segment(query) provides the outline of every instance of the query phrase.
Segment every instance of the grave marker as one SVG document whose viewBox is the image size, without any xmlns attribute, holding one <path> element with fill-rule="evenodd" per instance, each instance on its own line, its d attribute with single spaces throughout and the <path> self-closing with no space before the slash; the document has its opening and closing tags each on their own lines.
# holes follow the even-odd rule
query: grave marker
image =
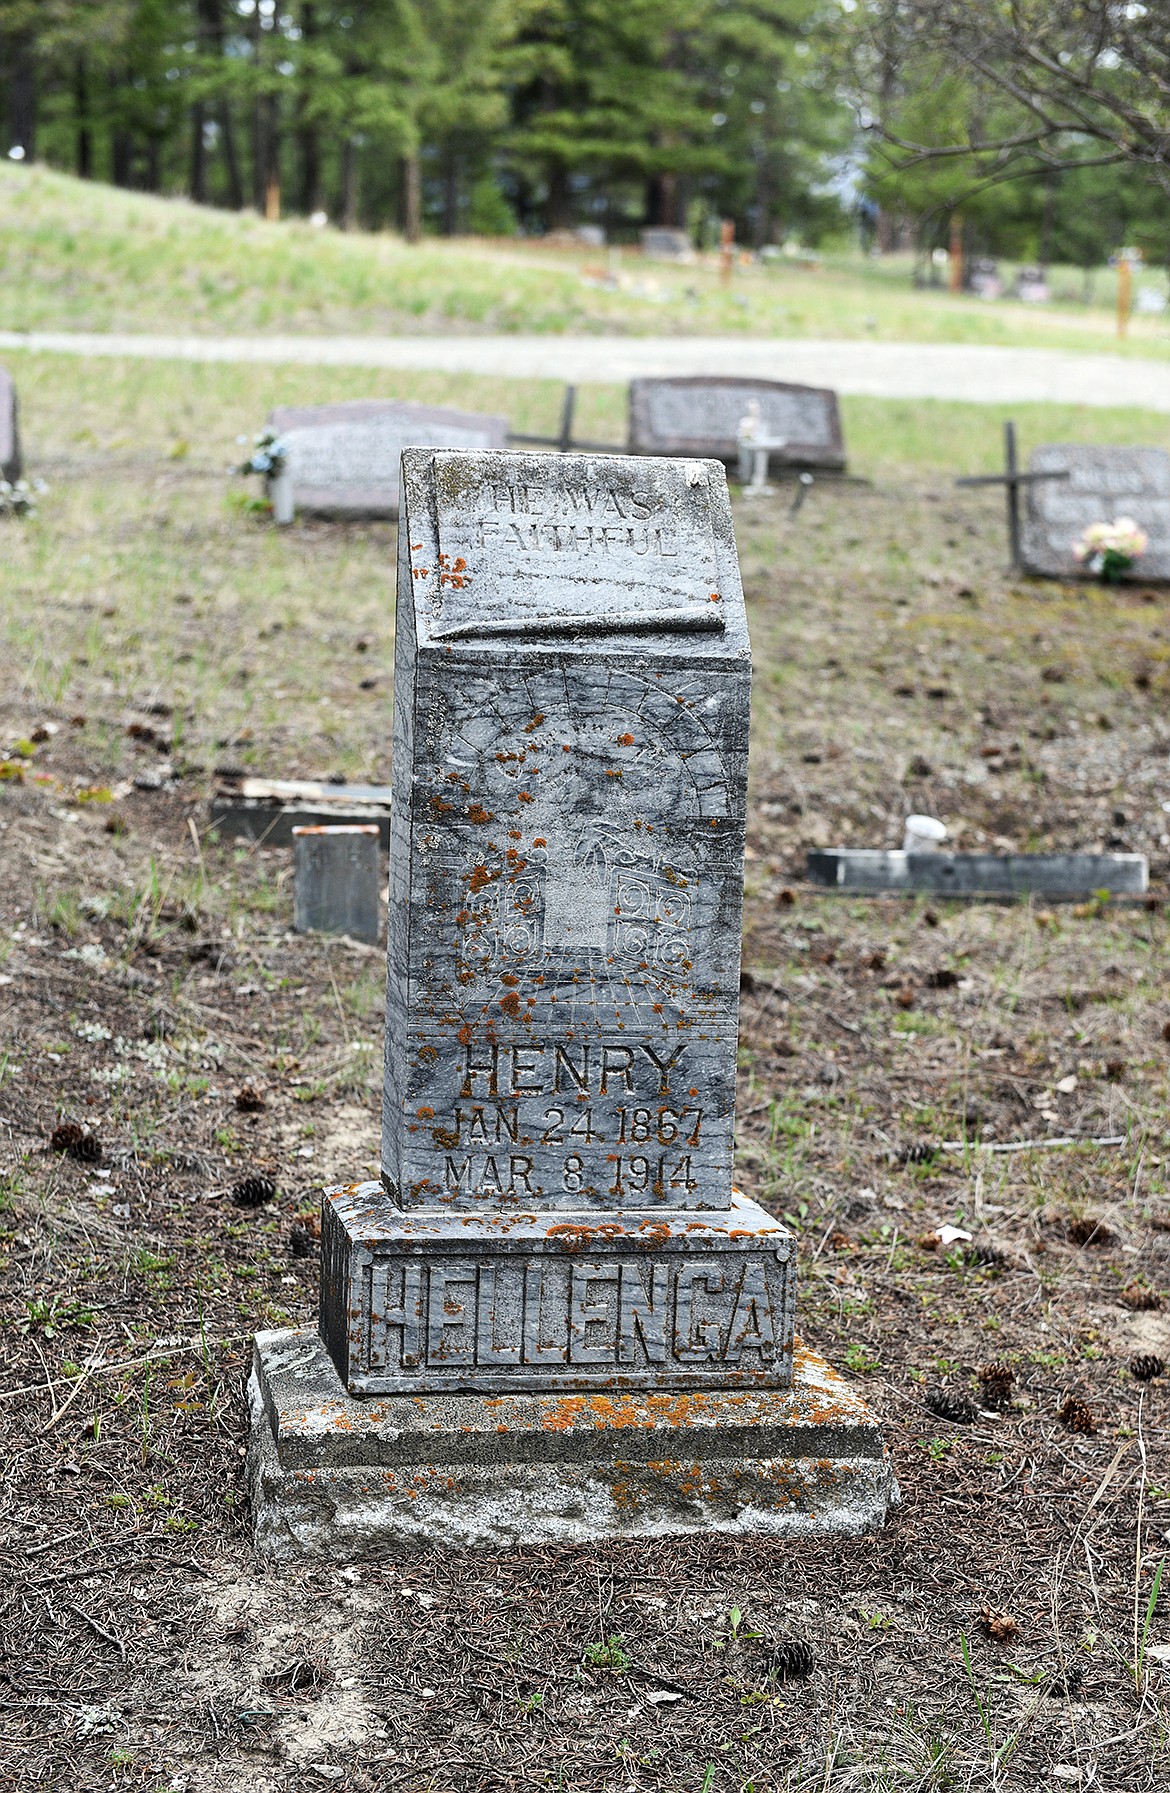
<svg viewBox="0 0 1170 1793">
<path fill-rule="evenodd" d="M 644 256 L 651 259 L 688 263 L 696 259 L 694 247 L 688 232 L 681 229 L 661 227 L 649 227 L 641 231 L 641 245 Z"/>
<path fill-rule="evenodd" d="M 23 469 L 19 435 L 18 402 L 14 381 L 6 369 L 0 366 L 0 477 L 13 483 L 22 476 Z"/>
<path fill-rule="evenodd" d="M 1125 576 L 1130 582 L 1170 581 L 1170 455 L 1156 447 L 1101 447 L 1076 444 L 1047 444 L 1036 449 L 1029 463 L 1034 482 L 1028 486 L 1021 541 L 1021 561 L 1025 571 L 1042 576 L 1063 579 L 1085 578 L 1086 570 L 1075 558 L 1072 547 L 1089 524 L 1132 517 L 1149 536 L 1148 548 Z"/>
<path fill-rule="evenodd" d="M 243 837 L 266 847 L 290 846 L 296 827 L 372 824 L 377 827 L 383 849 L 388 849 L 391 791 L 389 786 L 336 784 L 302 780 L 272 780 L 250 777 L 230 778 L 222 774 L 224 782 L 211 798 L 208 817 L 221 836 Z"/>
<path fill-rule="evenodd" d="M 714 457 L 730 466 L 739 459 L 739 426 L 752 404 L 758 406 L 760 436 L 785 442 L 782 453 L 773 455 L 775 464 L 840 472 L 846 463 L 836 392 L 829 390 L 733 376 L 681 376 L 635 379 L 629 386 L 629 445 L 631 454 Z"/>
<path fill-rule="evenodd" d="M 717 1527 L 778 1532 L 864 1528 L 882 1518 L 893 1487 L 880 1439 L 862 1404 L 809 1352 L 794 1359 L 794 1249 L 788 1229 L 734 1189 L 732 1174 L 750 655 L 724 472 L 718 463 L 605 456 L 405 451 L 397 611 L 382 1179 L 328 1190 L 323 1212 L 321 1332 L 261 1335 L 252 1383 L 256 1538 L 276 1553 L 348 1554 L 361 1545 L 429 1536 L 465 1542 L 572 1539 Z"/>
<path fill-rule="evenodd" d="M 360 399 L 315 406 L 275 408 L 267 420 L 286 447 L 288 471 L 297 512 L 341 519 L 392 518 L 398 515 L 400 455 L 411 445 L 473 449 L 503 448 L 508 427 L 504 418 L 396 400 Z"/>
<path fill-rule="evenodd" d="M 847 892 L 915 895 L 919 893 L 978 897 L 1038 894 L 1055 901 L 1085 898 L 1103 890 L 1113 895 L 1142 895 L 1148 889 L 1148 861 L 1144 855 L 1116 853 L 990 854 L 844 848 L 809 851 L 807 859 L 809 881 Z"/>
<path fill-rule="evenodd" d="M 319 932 L 344 935 L 367 944 L 378 943 L 380 915 L 379 830 L 376 823 L 342 825 L 297 826 L 292 829 L 294 852 L 294 929 L 298 932 Z"/>
</svg>

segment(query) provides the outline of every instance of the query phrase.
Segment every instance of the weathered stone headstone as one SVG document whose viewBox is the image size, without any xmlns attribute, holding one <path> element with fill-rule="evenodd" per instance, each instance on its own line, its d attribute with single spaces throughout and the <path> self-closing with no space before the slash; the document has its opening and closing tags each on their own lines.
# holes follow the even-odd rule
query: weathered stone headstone
<svg viewBox="0 0 1170 1793">
<path fill-rule="evenodd" d="M 293 828 L 294 864 L 294 929 L 298 932 L 320 932 L 343 935 L 368 944 L 377 944 L 380 918 L 379 830 L 376 824 L 302 826 Z"/>
<path fill-rule="evenodd" d="M 738 457 L 738 427 L 753 402 L 758 408 L 760 436 L 785 442 L 784 450 L 773 457 L 777 463 L 840 472 L 846 465 L 836 392 L 829 390 L 732 376 L 684 376 L 632 380 L 629 395 L 629 449 L 632 454 L 714 457 L 730 466 Z"/>
<path fill-rule="evenodd" d="M 14 482 L 22 476 L 22 459 L 20 445 L 18 417 L 18 401 L 14 382 L 6 369 L 0 366 L 0 477 Z"/>
<path fill-rule="evenodd" d="M 1028 485 L 1021 544 L 1021 560 L 1026 571 L 1051 578 L 1083 578 L 1087 571 L 1074 556 L 1073 547 L 1089 524 L 1133 518 L 1149 536 L 1149 545 L 1128 576 L 1137 581 L 1170 580 L 1170 455 L 1155 447 L 1110 447 L 1052 444 L 1039 447 L 1030 458 L 1029 471 L 1034 474 L 1067 474 L 1066 478 L 1040 480 Z"/>
<path fill-rule="evenodd" d="M 695 259 L 694 247 L 688 232 L 681 229 L 658 227 L 649 227 L 641 231 L 641 244 L 643 253 L 647 258 L 689 263 Z"/>
<path fill-rule="evenodd" d="M 404 453 L 397 623 L 382 1180 L 329 1190 L 323 1207 L 321 1332 L 261 1335 L 253 1384 L 253 1483 L 258 1541 L 275 1553 L 347 1554 L 364 1543 L 434 1536 L 467 1543 L 720 1528 L 774 1532 L 865 1527 L 882 1517 L 893 1487 L 878 1433 L 864 1408 L 818 1359 L 794 1351 L 794 1250 L 788 1230 L 733 1188 L 732 1169 L 750 655 L 724 472 L 717 462 L 410 450 Z"/>
<path fill-rule="evenodd" d="M 285 445 L 296 511 L 341 519 L 390 518 L 398 515 L 400 458 L 404 447 L 413 446 L 477 449 L 504 448 L 507 432 L 506 419 L 403 401 L 361 399 L 307 407 L 277 407 L 267 420 Z"/>
</svg>

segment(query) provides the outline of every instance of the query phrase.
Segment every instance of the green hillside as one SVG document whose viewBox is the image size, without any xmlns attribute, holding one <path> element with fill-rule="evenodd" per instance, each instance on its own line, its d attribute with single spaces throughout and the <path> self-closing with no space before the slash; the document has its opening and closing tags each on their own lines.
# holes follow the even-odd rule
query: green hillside
<svg viewBox="0 0 1170 1793">
<path fill-rule="evenodd" d="M 428 239 L 413 249 L 393 234 L 345 233 L 296 221 L 276 223 L 81 181 L 45 170 L 0 163 L 0 328 L 257 333 L 271 332 L 380 334 L 458 331 L 737 334 L 1022 344 L 1170 357 L 1170 336 L 1164 319 L 1134 318 L 1128 341 L 1118 344 L 1107 303 L 1091 308 L 1071 302 L 1039 308 L 914 291 L 906 257 L 877 264 L 843 256 L 819 266 L 748 266 L 724 286 L 715 266 L 649 263 L 639 255 L 533 243 Z M 1071 271 L 1055 277 L 1055 290 L 1073 292 L 1081 277 Z M 1108 281 L 1102 276 L 1098 296 L 1108 301 Z"/>
</svg>

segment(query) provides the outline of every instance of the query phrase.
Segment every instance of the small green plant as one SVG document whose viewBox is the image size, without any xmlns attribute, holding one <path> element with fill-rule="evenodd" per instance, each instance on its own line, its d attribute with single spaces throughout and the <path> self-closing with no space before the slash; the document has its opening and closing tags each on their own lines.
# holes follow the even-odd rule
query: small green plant
<svg viewBox="0 0 1170 1793">
<path fill-rule="evenodd" d="M 81 1327 L 91 1325 L 96 1317 L 94 1311 L 76 1302 L 63 1302 L 59 1296 L 37 1297 L 25 1302 L 26 1316 L 17 1323 L 17 1331 L 26 1335 L 38 1330 L 46 1339 L 51 1339 L 65 1327 Z"/>
<path fill-rule="evenodd" d="M 1148 1644 L 1150 1630 L 1159 1599 L 1166 1559 L 1162 1557 L 1159 1561 L 1144 1615 L 1144 1622 L 1138 1639 L 1133 1666 L 1133 1674 L 1135 1686 L 1139 1693 Z"/>
<path fill-rule="evenodd" d="M 617 1673 L 624 1672 L 630 1665 L 632 1659 L 624 1646 L 625 1642 L 623 1634 L 613 1634 L 606 1641 L 594 1643 L 586 1647 L 582 1659 L 584 1666 L 607 1670 Z"/>
<path fill-rule="evenodd" d="M 848 1347 L 845 1356 L 846 1365 L 857 1374 L 870 1374 L 880 1368 L 880 1359 L 867 1352 L 864 1347 L 857 1342 L 853 1342 Z"/>
</svg>

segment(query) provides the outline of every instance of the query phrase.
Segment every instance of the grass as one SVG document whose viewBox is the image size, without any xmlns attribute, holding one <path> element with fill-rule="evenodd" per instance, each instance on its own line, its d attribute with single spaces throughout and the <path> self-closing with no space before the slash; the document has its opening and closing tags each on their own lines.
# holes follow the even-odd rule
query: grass
<svg viewBox="0 0 1170 1793">
<path fill-rule="evenodd" d="M 385 672 L 393 609 L 393 526 L 374 524 L 348 530 L 306 526 L 282 533 L 240 510 L 252 485 L 227 473 L 241 433 L 250 433 L 275 403 L 372 392 L 505 410 L 518 430 L 552 428 L 560 399 L 556 383 L 317 369 L 104 361 L 23 352 L 7 357 L 21 395 L 28 461 L 51 485 L 36 518 L 4 525 L 4 644 L 31 705 L 85 707 L 96 667 L 108 683 L 107 711 L 140 713 L 163 701 L 173 710 L 166 730 L 178 763 L 282 764 L 309 774 L 385 775 L 389 686 Z M 999 466 L 1001 417 L 996 407 L 853 398 L 842 403 L 852 465 L 888 495 L 924 481 L 962 517 L 997 519 L 999 499 L 951 494 L 951 474 Z M 831 578 L 835 566 L 857 566 L 913 587 L 924 577 L 949 578 L 954 559 L 936 545 L 917 555 L 898 531 L 883 536 L 880 548 L 864 536 L 824 535 L 809 504 L 799 550 L 818 578 Z M 1170 447 L 1170 420 L 1165 415 L 1046 406 L 1015 407 L 1024 449 L 1043 439 L 1147 441 Z M 87 788 L 100 817 L 118 780 L 143 769 L 143 752 L 113 720 L 93 720 L 90 739 L 101 751 Z M 619 388 L 595 385 L 582 391 L 582 428 L 618 442 L 623 428 L 623 396 Z M 961 604 L 950 625 L 974 651 L 983 627 L 977 612 Z M 793 674 L 783 655 L 761 673 L 781 687 Z M 743 534 L 745 568 L 757 566 L 755 534 Z M 77 926 L 66 895 L 54 894 L 62 921 Z M 940 586 L 939 613 L 956 608 Z"/>
<path fill-rule="evenodd" d="M 343 233 L 291 220 L 280 224 L 76 180 L 47 170 L 0 163 L 0 328 L 328 334 L 418 333 L 442 330 L 756 335 L 1032 345 L 1168 358 L 1170 337 L 1165 319 L 1135 316 L 1124 342 L 1114 336 L 1112 274 L 1103 269 L 1096 282 L 1098 304 L 1077 303 L 1082 277 L 1072 269 L 1054 272 L 1059 301 L 1041 308 L 913 289 L 908 256 L 877 262 L 854 255 L 832 255 L 814 269 L 788 264 L 740 268 L 725 286 L 712 262 L 683 268 L 647 262 L 638 254 L 551 247 L 543 242 L 428 239 L 413 249 L 392 233 Z"/>
</svg>

